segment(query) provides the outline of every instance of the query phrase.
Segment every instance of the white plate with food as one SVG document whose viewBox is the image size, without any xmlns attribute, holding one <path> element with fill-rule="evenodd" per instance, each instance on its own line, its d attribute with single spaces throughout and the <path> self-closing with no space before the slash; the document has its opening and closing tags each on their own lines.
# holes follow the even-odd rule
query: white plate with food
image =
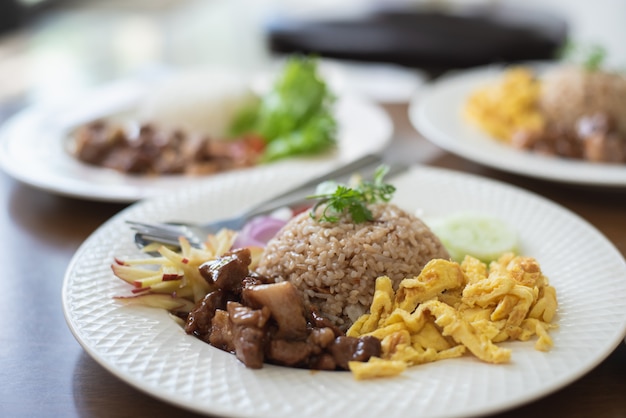
<svg viewBox="0 0 626 418">
<path fill-rule="evenodd" d="M 186 129 L 194 134 L 199 133 L 218 138 L 239 107 L 246 105 L 257 77 L 215 68 L 180 73 L 150 81 L 124 80 L 103 86 L 69 101 L 52 105 L 37 105 L 22 111 L 7 121 L 0 132 L 0 166 L 11 176 L 29 185 L 58 194 L 101 201 L 132 202 L 143 198 L 171 192 L 185 186 L 208 181 L 221 181 L 224 177 L 235 176 L 249 177 L 258 173 L 288 167 L 304 177 L 314 175 L 364 155 L 382 150 L 391 139 L 393 127 L 388 115 L 377 105 L 365 99 L 346 95 L 338 97 L 332 107 L 337 129 L 335 147 L 326 152 L 283 159 L 212 174 L 130 174 L 125 171 L 84 162 L 76 157 L 76 129 L 96 120 L 108 121 L 113 133 L 118 123 L 130 132 L 137 129 L 137 121 Z M 95 151 L 94 155 L 106 155 Z M 98 132 L 91 136 L 97 138 Z"/>
<path fill-rule="evenodd" d="M 591 162 L 584 159 L 559 157 L 515 148 L 505 141 L 496 139 L 494 135 L 469 122 L 464 112 L 468 99 L 478 90 L 499 83 L 510 66 L 494 65 L 455 72 L 442 77 L 423 89 L 412 99 L 409 114 L 415 128 L 426 138 L 442 148 L 465 158 L 493 168 L 526 176 L 570 184 L 619 188 L 626 186 L 626 163 Z M 525 65 L 540 75 L 551 69 L 557 68 L 555 64 L 547 63 L 534 63 Z M 572 99 L 582 101 L 579 96 Z M 567 105 L 559 104 L 565 109 Z M 621 140 L 626 144 L 626 139 Z"/>
<path fill-rule="evenodd" d="M 556 204 L 529 192 L 496 181 L 435 168 L 416 166 L 391 181 L 397 188 L 392 203 L 429 221 L 458 212 L 460 201 L 465 210 L 501 219 L 517 231 L 519 253 L 536 258 L 559 298 L 555 321 L 559 327 L 550 331 L 554 347 L 548 352 L 535 350 L 533 340 L 501 343 L 512 352 L 510 361 L 504 364 L 489 364 L 469 355 L 411 367 L 396 377 L 357 381 L 349 372 L 306 370 L 266 364 L 260 369 L 247 368 L 234 355 L 216 348 L 185 332 L 164 309 L 127 305 L 113 298 L 129 292 L 129 284 L 113 276 L 111 268 L 114 259 L 142 257 L 133 242 L 133 234 L 124 221 L 131 219 L 154 221 L 177 219 L 200 221 L 224 217 L 295 184 L 297 180 L 281 171 L 266 171 L 247 179 L 231 176 L 220 182 L 209 182 L 135 204 L 113 217 L 90 236 L 77 251 L 65 275 L 62 298 L 67 323 L 80 344 L 97 362 L 124 381 L 157 398 L 195 412 L 225 416 L 252 417 L 317 417 L 321 416 L 376 417 L 383 415 L 437 417 L 472 416 L 494 413 L 515 407 L 547 395 L 571 383 L 596 367 L 623 341 L 626 330 L 626 263 L 620 253 L 598 230 L 576 215 Z"/>
</svg>

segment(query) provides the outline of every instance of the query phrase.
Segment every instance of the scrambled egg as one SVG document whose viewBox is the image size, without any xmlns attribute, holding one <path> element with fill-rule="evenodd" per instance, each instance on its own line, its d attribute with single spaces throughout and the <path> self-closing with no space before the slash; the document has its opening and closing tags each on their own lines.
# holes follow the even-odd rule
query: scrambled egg
<svg viewBox="0 0 626 418">
<path fill-rule="evenodd" d="M 382 340 L 382 358 L 374 358 L 367 362 L 351 362 L 349 366 L 356 379 L 363 379 L 398 375 L 410 366 L 461 356 L 468 352 L 483 361 L 496 364 L 509 362 L 511 350 L 500 347 L 497 343 L 509 340 L 525 341 L 536 335 L 535 349 L 547 352 L 554 344 L 547 331 L 557 326 L 551 323 L 555 316 L 557 307 L 556 291 L 548 282 L 535 259 L 507 253 L 488 265 L 467 255 L 461 264 L 441 259 L 430 260 L 418 277 L 404 279 L 395 293 L 387 276 L 378 277 L 370 312 L 360 317 L 346 333 L 350 336 L 372 335 Z"/>
<path fill-rule="evenodd" d="M 502 79 L 498 83 L 487 85 L 478 89 L 470 95 L 465 105 L 464 112 L 468 120 L 474 123 L 494 137 L 504 141 L 510 141 L 514 133 L 521 130 L 536 131 L 542 130 L 545 123 L 544 118 L 538 107 L 540 92 L 540 82 L 534 78 L 533 74 L 529 69 L 522 67 L 516 67 L 506 70 Z"/>
</svg>

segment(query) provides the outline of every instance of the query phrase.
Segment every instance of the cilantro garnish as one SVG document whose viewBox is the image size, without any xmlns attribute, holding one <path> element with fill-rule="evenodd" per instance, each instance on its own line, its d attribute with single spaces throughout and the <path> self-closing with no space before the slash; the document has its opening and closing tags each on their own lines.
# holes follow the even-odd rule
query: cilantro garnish
<svg viewBox="0 0 626 418">
<path fill-rule="evenodd" d="M 361 223 L 373 220 L 373 216 L 367 204 L 390 201 L 396 189 L 393 185 L 384 183 L 383 179 L 389 170 L 389 167 L 384 165 L 377 168 L 374 174 L 372 181 L 361 181 L 353 188 L 339 184 L 327 192 L 320 193 L 307 197 L 313 199 L 319 199 L 310 212 L 310 216 L 318 221 L 337 222 L 342 214 L 348 212 L 354 223 Z M 323 205 L 325 205 L 320 216 L 316 215 L 317 209 Z"/>
<path fill-rule="evenodd" d="M 596 71 L 601 70 L 607 57 L 607 52 L 605 48 L 600 45 L 595 44 L 587 45 L 577 44 L 569 40 L 559 54 L 561 58 L 578 63 L 584 67 L 587 71 Z"/>
</svg>

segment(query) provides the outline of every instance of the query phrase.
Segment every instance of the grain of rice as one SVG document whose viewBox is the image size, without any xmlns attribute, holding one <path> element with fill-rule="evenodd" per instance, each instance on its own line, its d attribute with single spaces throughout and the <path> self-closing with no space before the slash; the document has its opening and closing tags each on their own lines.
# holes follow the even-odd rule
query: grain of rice
<svg viewBox="0 0 626 418">
<path fill-rule="evenodd" d="M 539 104 L 543 113 L 550 123 L 573 128 L 580 117 L 599 113 L 604 113 L 613 119 L 619 133 L 626 136 L 626 78 L 623 74 L 604 71 L 591 71 L 579 66 L 562 66 L 547 72 L 542 78 L 542 86 Z"/>
<path fill-rule="evenodd" d="M 302 213 L 290 221 L 268 244 L 259 265 L 258 272 L 279 281 L 290 281 L 299 289 L 307 303 L 311 305 L 341 328 L 345 329 L 355 320 L 369 309 L 374 291 L 376 278 L 382 275 L 389 276 L 396 288 L 402 279 L 418 275 L 426 263 L 434 258 L 449 258 L 449 255 L 439 240 L 421 220 L 392 204 L 376 204 L 369 206 L 375 220 L 355 225 L 348 216 L 343 216 L 338 223 L 319 222 L 311 218 L 308 213 Z"/>
</svg>

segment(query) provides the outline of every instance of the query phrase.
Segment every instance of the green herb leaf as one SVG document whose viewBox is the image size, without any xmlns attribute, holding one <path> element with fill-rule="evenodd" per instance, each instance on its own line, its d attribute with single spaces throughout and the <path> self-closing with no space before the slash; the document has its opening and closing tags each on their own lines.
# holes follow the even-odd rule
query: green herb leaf
<svg viewBox="0 0 626 418">
<path fill-rule="evenodd" d="M 373 216 L 367 204 L 390 201 L 395 191 L 395 186 L 384 183 L 384 177 L 389 170 L 389 167 L 384 165 L 377 168 L 374 174 L 373 181 L 361 181 L 353 189 L 345 185 L 338 184 L 333 188 L 329 187 L 334 183 L 324 183 L 322 192 L 308 197 L 319 200 L 310 211 L 310 216 L 318 221 L 337 222 L 344 213 L 349 213 L 354 223 L 361 223 L 373 220 Z M 323 208 L 321 214 L 317 216 L 318 208 Z"/>
<path fill-rule="evenodd" d="M 596 71 L 601 69 L 606 57 L 606 51 L 603 47 L 596 45 L 589 48 L 587 57 L 583 65 L 590 71 Z"/>
<path fill-rule="evenodd" d="M 286 62 L 282 71 L 269 92 L 263 96 L 256 107 L 242 110 L 231 125 L 231 135 L 236 136 L 251 133 L 261 136 L 265 141 L 267 146 L 262 161 L 271 161 L 295 155 L 307 155 L 319 153 L 329 149 L 336 144 L 337 124 L 332 111 L 335 98 L 329 90 L 326 84 L 317 74 L 317 61 L 310 57 L 293 56 Z"/>
<path fill-rule="evenodd" d="M 584 46 L 580 44 L 577 44 L 570 40 L 569 40 L 562 49 L 560 53 L 560 58 L 580 64 L 588 71 L 597 71 L 601 69 L 607 57 L 607 52 L 605 48 L 600 45 L 594 44 Z"/>
</svg>

